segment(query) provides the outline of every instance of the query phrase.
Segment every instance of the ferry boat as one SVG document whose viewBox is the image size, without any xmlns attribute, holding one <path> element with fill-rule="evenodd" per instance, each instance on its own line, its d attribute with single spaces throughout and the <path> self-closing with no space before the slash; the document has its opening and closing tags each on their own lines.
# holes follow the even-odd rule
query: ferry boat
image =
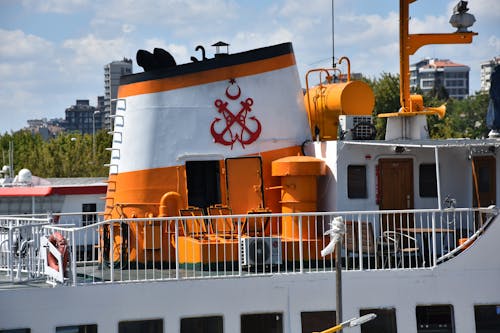
<svg viewBox="0 0 500 333">
<path fill-rule="evenodd" d="M 426 108 L 419 95 L 409 95 L 409 56 L 428 43 L 471 43 L 475 34 L 462 27 L 455 33 L 413 35 L 408 32 L 408 9 L 413 0 L 400 0 L 401 110 L 387 110 L 386 140 L 375 140 L 372 113 L 375 97 L 367 83 L 351 80 L 349 70 L 339 73 L 339 67 L 309 71 L 304 94 L 290 42 L 234 54 L 218 52 L 214 58 L 193 58 L 191 63 L 178 65 L 166 50 L 138 51 L 137 61 L 146 71 L 122 77 L 114 123 L 109 176 L 102 221 L 83 226 L 53 225 L 53 217 L 9 216 L 0 218 L 3 237 L 0 294 L 0 332 L 332 332 L 342 328 L 342 320 L 375 314 L 377 318 L 352 328 L 351 332 L 498 332 L 500 328 L 500 263 L 498 259 L 500 228 L 497 204 L 500 142 L 497 138 L 430 140 L 426 129 L 426 117 L 445 116 L 445 108 Z M 76 244 L 86 244 L 95 256 L 81 258 L 77 255 Z M 335 78 L 346 76 L 348 81 L 336 83 Z M 466 17 L 463 7 L 456 15 Z M 14 240 L 25 239 L 24 247 Z"/>
</svg>

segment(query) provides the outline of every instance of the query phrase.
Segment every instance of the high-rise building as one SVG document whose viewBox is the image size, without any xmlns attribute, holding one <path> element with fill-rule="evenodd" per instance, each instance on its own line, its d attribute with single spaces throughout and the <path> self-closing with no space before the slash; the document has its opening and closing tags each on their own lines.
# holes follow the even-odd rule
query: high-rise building
<svg viewBox="0 0 500 333">
<path fill-rule="evenodd" d="M 491 74 L 496 66 L 500 65 L 500 55 L 499 55 L 487 61 L 481 63 L 481 78 L 480 76 L 481 82 L 481 86 L 480 90 L 482 91 L 489 92 L 490 86 L 490 80 Z"/>
<path fill-rule="evenodd" d="M 94 132 L 103 128 L 103 116 L 101 112 L 95 107 L 90 105 L 89 100 L 76 100 L 76 104 L 71 106 L 65 110 L 65 127 L 64 125 L 66 131 L 78 131 L 84 134 L 93 134 Z"/>
<path fill-rule="evenodd" d="M 416 63 L 415 63 L 410 66 L 410 88 L 414 89 L 418 88 L 424 93 L 428 93 L 433 90 L 435 91 L 443 87 L 445 88 L 450 98 L 463 99 L 469 95 L 469 76 L 470 68 L 465 65 L 455 63 L 449 60 L 433 59 L 424 59 Z"/>
<path fill-rule="evenodd" d="M 111 130 L 112 124 L 112 117 L 116 112 L 116 103 L 117 93 L 121 76 L 131 74 L 133 73 L 132 64 L 132 60 L 125 58 L 120 61 L 114 61 L 104 66 L 104 80 L 105 88 L 104 105 L 105 127 Z"/>
</svg>

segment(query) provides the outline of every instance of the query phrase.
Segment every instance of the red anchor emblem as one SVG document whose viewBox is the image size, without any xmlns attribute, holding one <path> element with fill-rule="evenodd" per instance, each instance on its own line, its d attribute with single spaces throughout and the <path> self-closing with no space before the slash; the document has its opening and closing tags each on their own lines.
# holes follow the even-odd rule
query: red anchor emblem
<svg viewBox="0 0 500 333">
<path fill-rule="evenodd" d="M 246 145 L 253 143 L 259 136 L 261 132 L 261 125 L 258 119 L 254 115 L 248 118 L 254 122 L 257 128 L 253 131 L 247 126 L 247 118 L 248 112 L 251 112 L 251 107 L 253 104 L 253 98 L 247 98 L 243 101 L 240 101 L 241 107 L 240 111 L 235 116 L 228 108 L 228 102 L 217 99 L 214 103 L 219 113 L 224 117 L 225 123 L 225 128 L 218 133 L 215 128 L 216 124 L 222 119 L 216 117 L 212 123 L 210 130 L 215 142 L 228 146 L 232 149 L 235 142 L 238 140 L 244 149 Z M 234 95 L 230 93 L 230 88 L 236 81 L 232 78 L 229 82 L 230 84 L 226 90 L 225 95 L 231 100 L 237 100 L 241 94 L 241 88 L 237 85 L 237 91 Z"/>
</svg>

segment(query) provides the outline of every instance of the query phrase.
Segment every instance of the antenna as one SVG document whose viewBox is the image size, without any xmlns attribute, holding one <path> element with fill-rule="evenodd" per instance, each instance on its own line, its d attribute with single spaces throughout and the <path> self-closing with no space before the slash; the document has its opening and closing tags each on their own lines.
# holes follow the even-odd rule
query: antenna
<svg viewBox="0 0 500 333">
<path fill-rule="evenodd" d="M 331 15 L 332 15 L 331 19 L 332 25 L 332 67 L 335 68 L 336 66 L 334 52 L 335 52 L 334 39 L 334 0 L 332 0 L 331 5 L 332 3 Z"/>
<path fill-rule="evenodd" d="M 9 157 L 10 175 L 9 175 L 12 179 L 14 176 L 14 143 L 13 141 L 9 141 Z"/>
</svg>

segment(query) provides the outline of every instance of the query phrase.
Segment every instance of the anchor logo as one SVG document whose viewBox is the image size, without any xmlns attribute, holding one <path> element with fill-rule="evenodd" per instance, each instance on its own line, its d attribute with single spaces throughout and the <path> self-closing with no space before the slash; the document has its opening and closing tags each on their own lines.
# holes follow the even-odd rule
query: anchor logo
<svg viewBox="0 0 500 333">
<path fill-rule="evenodd" d="M 253 143 L 260 135 L 262 129 L 259 120 L 254 116 L 249 117 L 248 119 L 254 122 L 255 131 L 247 126 L 247 114 L 252 111 L 253 99 L 251 98 L 247 98 L 244 100 L 240 101 L 241 109 L 236 115 L 231 112 L 228 107 L 229 102 L 218 99 L 213 103 L 225 121 L 225 127 L 219 132 L 216 131 L 216 125 L 223 119 L 216 117 L 211 124 L 210 130 L 215 142 L 224 145 L 233 147 L 234 143 L 238 141 L 242 146 L 242 148 L 249 144 Z M 234 101 L 239 99 L 241 95 L 241 88 L 236 83 L 236 79 L 231 79 L 225 93 L 226 97 L 230 100 Z"/>
</svg>

